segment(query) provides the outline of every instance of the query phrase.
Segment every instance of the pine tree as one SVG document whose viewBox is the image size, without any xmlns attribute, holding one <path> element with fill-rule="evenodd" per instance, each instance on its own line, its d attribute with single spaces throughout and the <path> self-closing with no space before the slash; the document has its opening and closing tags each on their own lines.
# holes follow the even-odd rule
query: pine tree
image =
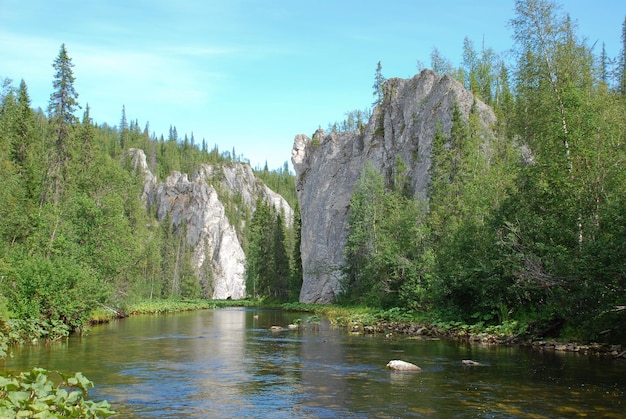
<svg viewBox="0 0 626 419">
<path fill-rule="evenodd" d="M 12 155 L 14 161 L 21 166 L 25 165 L 28 151 L 27 150 L 33 146 L 34 122 L 34 114 L 30 106 L 30 98 L 28 94 L 26 83 L 22 80 L 18 90 L 17 109 L 17 113 L 15 121 L 15 135 L 12 141 Z"/>
<path fill-rule="evenodd" d="M 273 267 L 271 289 L 274 296 L 280 300 L 287 301 L 289 294 L 289 258 L 287 252 L 286 245 L 285 228 L 282 215 L 278 214 L 274 217 L 273 228 L 272 259 Z"/>
<path fill-rule="evenodd" d="M 289 290 L 290 295 L 289 300 L 294 301 L 298 300 L 303 280 L 303 275 L 301 251 L 301 216 L 298 202 L 296 201 L 294 209 L 294 219 L 293 223 L 294 237 L 294 241 L 291 262 L 291 276 Z"/>
<path fill-rule="evenodd" d="M 125 107 L 123 104 L 122 110 L 122 114 L 120 122 L 119 133 L 119 137 L 120 147 L 122 151 L 126 148 L 128 140 L 129 134 L 129 128 L 126 115 Z"/>
<path fill-rule="evenodd" d="M 81 124 L 77 134 L 77 154 L 72 165 L 72 172 L 75 177 L 74 181 L 81 190 L 87 190 L 90 188 L 91 174 L 91 169 L 97 163 L 94 161 L 96 154 L 96 129 L 93 124 L 90 114 L 90 105 L 86 104 Z"/>
<path fill-rule="evenodd" d="M 373 105 L 374 107 L 382 104 L 384 97 L 383 87 L 385 83 L 386 79 L 382 73 L 382 66 L 380 61 L 379 61 L 376 68 L 375 79 L 373 86 L 373 95 L 375 99 Z"/>
<path fill-rule="evenodd" d="M 4 246 L 18 242 L 26 233 L 24 228 L 29 226 L 28 218 L 29 214 L 28 208 L 30 203 L 27 194 L 28 179 L 24 179 L 27 172 L 26 159 L 28 138 L 22 138 L 24 128 L 29 125 L 28 118 L 21 109 L 20 102 L 28 104 L 29 100 L 26 94 L 26 100 L 20 99 L 23 95 L 15 91 L 7 78 L 5 88 L 1 95 L 0 110 L 0 177 L 4 185 L 0 189 L 0 217 L 2 221 L 0 227 L 0 252 Z M 25 94 L 25 85 L 22 81 L 23 88 Z M 16 92 L 19 97 L 16 101 Z"/>
<path fill-rule="evenodd" d="M 75 90 L 74 85 L 75 80 L 72 69 L 74 65 L 68 55 L 65 44 L 62 44 L 58 55 L 53 64 L 55 71 L 53 86 L 54 90 L 50 97 L 48 112 L 55 145 L 53 159 L 50 165 L 49 177 L 52 184 L 52 201 L 57 204 L 61 197 L 63 185 L 65 181 L 66 169 L 70 155 L 73 128 L 77 122 L 77 117 L 73 114 L 79 107 L 77 100 L 78 95 Z"/>
<path fill-rule="evenodd" d="M 274 248 L 274 223 L 270 206 L 259 197 L 256 202 L 254 214 L 248 226 L 248 244 L 246 247 L 246 288 L 248 293 L 254 298 L 271 296 L 272 292 L 272 287 L 274 279 L 275 268 L 273 246 Z"/>
<path fill-rule="evenodd" d="M 434 47 L 431 53 L 431 67 L 434 72 L 440 75 L 454 75 L 455 72 L 452 63 L 448 59 L 444 57 L 436 47 Z"/>
<path fill-rule="evenodd" d="M 618 61 L 618 67 L 617 69 L 618 73 L 617 77 L 619 84 L 619 92 L 624 96 L 626 96 L 626 15 L 624 18 L 624 23 L 622 23 L 622 48 Z"/>
</svg>

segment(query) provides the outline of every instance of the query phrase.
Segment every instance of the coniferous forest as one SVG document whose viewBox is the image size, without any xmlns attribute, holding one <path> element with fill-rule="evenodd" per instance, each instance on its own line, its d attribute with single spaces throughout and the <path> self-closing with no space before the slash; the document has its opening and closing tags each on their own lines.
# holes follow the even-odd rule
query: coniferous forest
<svg viewBox="0 0 626 419">
<path fill-rule="evenodd" d="M 465 38 L 459 67 L 433 48 L 430 66 L 436 73 L 452 75 L 497 113 L 496 140 L 485 150 L 472 115 L 467 122 L 454 112 L 452 132 L 434 137 L 428 202 L 416 201 L 406 187 L 404 162 L 398 159 L 392 180 L 370 167 L 364 169 L 352 199 L 341 303 L 420 311 L 468 323 L 497 324 L 508 322 L 522 325 L 534 334 L 562 333 L 584 339 L 625 340 L 626 324 L 626 19 L 622 29 L 621 54 L 610 58 L 602 45 L 588 45 L 572 19 L 555 4 L 541 0 L 516 0 L 516 17 L 510 22 L 514 40 L 511 54 L 501 55 L 485 46 L 477 50 L 472 40 Z M 240 159 L 235 153 L 223 152 L 191 137 L 180 138 L 175 128 L 160 138 L 127 117 L 123 106 L 119 125 L 93 124 L 88 103 L 81 103 L 74 87 L 71 53 L 62 45 L 55 60 L 48 110 L 32 109 L 26 81 L 4 80 L 0 94 L 0 296 L 0 320 L 18 330 L 51 338 L 82 329 L 95 310 L 152 298 L 199 298 L 197 279 L 191 274 L 181 275 L 178 287 L 171 287 L 173 272 L 188 272 L 174 233 L 167 223 L 159 223 L 142 201 L 143 176 L 132 170 L 124 154 L 130 147 L 145 150 L 151 171 L 162 181 L 174 169 L 188 174 L 203 163 L 226 164 Z M 291 232 L 279 215 L 260 203 L 245 232 L 249 296 L 297 300 L 299 235 L 297 219 Z M 296 207 L 294 179 L 286 166 L 278 171 L 256 170 L 256 175 Z M 345 122 L 333 124 L 333 129 L 361 129 L 370 111 L 352 111 Z M 384 94 L 381 62 L 373 85 L 375 96 Z"/>
<path fill-rule="evenodd" d="M 516 16 L 510 23 L 514 35 L 513 62 L 506 61 L 488 47 L 476 50 L 472 41 L 464 39 L 462 65 L 456 68 L 434 48 L 431 66 L 436 72 L 453 76 L 482 101 L 491 106 L 497 117 L 496 140 L 486 146 L 481 137 L 476 114 L 463 121 L 457 109 L 453 110 L 450 134 L 437 133 L 433 141 L 428 203 L 417 202 L 407 194 L 404 163 L 399 159 L 392 179 L 387 178 L 370 166 L 362 173 L 351 202 L 344 297 L 347 301 L 386 307 L 401 307 L 438 313 L 438 317 L 467 323 L 520 325 L 532 336 L 560 335 L 581 339 L 624 339 L 626 335 L 626 199 L 626 20 L 623 25 L 621 56 L 608 58 L 603 45 L 588 45 L 569 16 L 554 3 L 542 1 L 516 1 Z M 380 98 L 379 65 L 373 92 Z"/>
<path fill-rule="evenodd" d="M 141 199 L 144 176 L 132 169 L 126 150 L 136 147 L 145 151 L 150 170 L 162 181 L 174 170 L 192 174 L 201 164 L 232 164 L 242 158 L 228 151 L 221 153 L 215 145 L 210 151 L 205 141 L 197 144 L 193 136 L 180 138 L 175 127 L 171 127 L 167 138 L 149 133 L 149 124 L 142 130 L 136 121 L 129 122 L 123 106 L 119 126 L 94 125 L 90 115 L 90 105 L 80 106 L 74 86 L 73 65 L 68 51 L 63 44 L 54 63 L 53 91 L 46 111 L 32 109 L 26 82 L 22 80 L 17 86 L 5 78 L 0 99 L 0 177 L 4 182 L 0 195 L 0 318 L 10 326 L 13 341 L 20 333 L 28 337 L 55 339 L 65 336 L 72 330 L 81 331 L 96 310 L 120 309 L 133 302 L 156 299 L 188 299 L 201 297 L 200 285 L 190 266 L 190 250 L 179 230 L 172 227 L 167 219 L 160 222 Z M 286 168 L 271 171 L 267 167 L 256 171 L 256 176 L 295 205 L 294 179 Z M 274 240 L 287 264 L 283 275 L 291 275 L 290 250 L 286 242 L 293 232 L 282 225 L 280 216 L 263 204 L 270 228 L 282 228 Z M 226 216 L 242 217 L 232 210 L 226 205 Z M 245 238 L 249 233 L 245 230 L 240 232 Z"/>
</svg>

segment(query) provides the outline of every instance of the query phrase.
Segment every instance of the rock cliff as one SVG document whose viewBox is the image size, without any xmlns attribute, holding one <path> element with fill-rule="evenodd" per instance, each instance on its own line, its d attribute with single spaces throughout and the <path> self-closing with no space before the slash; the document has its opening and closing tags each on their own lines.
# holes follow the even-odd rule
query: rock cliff
<svg viewBox="0 0 626 419">
<path fill-rule="evenodd" d="M 247 164 L 234 163 L 227 165 L 203 165 L 191 177 L 176 171 L 171 173 L 164 182 L 159 184 L 146 163 L 146 156 L 142 150 L 131 149 L 130 152 L 132 167 L 144 174 L 143 200 L 149 208 L 155 208 L 158 219 L 162 221 L 168 217 L 173 226 L 185 225 L 187 242 L 192 246 L 194 268 L 207 298 L 220 299 L 237 299 L 246 297 L 245 282 L 245 256 L 238 233 L 245 227 L 242 221 L 235 227 L 227 217 L 226 206 L 229 206 L 234 214 L 247 212 L 253 214 L 258 196 L 278 210 L 283 212 L 289 223 L 293 218 L 293 211 L 287 202 L 278 194 L 271 190 L 256 178 L 251 168 Z M 242 218 L 234 217 L 233 223 Z"/>
<path fill-rule="evenodd" d="M 327 134 L 322 130 L 316 131 L 312 138 L 302 134 L 295 137 L 292 153 L 292 160 L 296 173 L 296 183 L 302 222 L 301 249 L 304 275 L 300 301 L 308 303 L 329 303 L 340 291 L 340 268 L 344 263 L 343 249 L 346 242 L 346 222 L 350 199 L 356 182 L 366 162 L 370 161 L 386 175 L 391 174 L 396 160 L 399 155 L 407 165 L 415 197 L 425 199 L 429 179 L 430 157 L 432 141 L 439 125 L 445 134 L 450 132 L 452 109 L 456 103 L 466 120 L 473 105 L 481 120 L 486 144 L 493 135 L 490 128 L 497 120 L 489 107 L 478 100 L 459 83 L 449 76 L 439 76 L 427 69 L 410 79 L 390 79 L 384 85 L 384 102 L 375 108 L 369 122 L 362 132 L 336 133 Z"/>
</svg>

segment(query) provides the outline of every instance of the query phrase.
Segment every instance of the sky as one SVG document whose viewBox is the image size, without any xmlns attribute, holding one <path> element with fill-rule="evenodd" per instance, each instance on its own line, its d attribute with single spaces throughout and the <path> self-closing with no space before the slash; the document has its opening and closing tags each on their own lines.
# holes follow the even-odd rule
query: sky
<svg viewBox="0 0 626 419">
<path fill-rule="evenodd" d="M 369 0 L 104 0 L 0 0 L 0 79 L 25 80 L 34 108 L 47 109 L 54 75 L 53 63 L 63 42 L 74 65 L 75 87 L 82 108 L 88 103 L 95 123 L 118 126 L 124 106 L 128 121 L 137 121 L 142 131 L 148 122 L 150 133 L 167 138 L 170 126 L 175 126 L 180 139 L 193 133 L 197 145 L 204 139 L 211 149 L 216 144 L 221 151 L 233 151 L 249 160 L 253 167 L 281 168 L 290 159 L 294 137 L 300 133 L 311 136 L 316 129 L 344 119 L 347 111 L 372 107 L 375 70 L 380 60 L 384 77 L 412 78 L 418 71 L 418 62 L 428 67 L 434 46 L 456 66 L 460 65 L 464 38 L 470 39 L 478 51 L 483 45 L 508 57 L 513 44 L 510 22 L 514 15 L 514 0 L 469 1 Z M 559 1 L 578 26 L 578 34 L 599 53 L 603 42 L 610 57 L 617 57 L 621 48 L 621 32 L 626 12 L 625 0 Z"/>
</svg>

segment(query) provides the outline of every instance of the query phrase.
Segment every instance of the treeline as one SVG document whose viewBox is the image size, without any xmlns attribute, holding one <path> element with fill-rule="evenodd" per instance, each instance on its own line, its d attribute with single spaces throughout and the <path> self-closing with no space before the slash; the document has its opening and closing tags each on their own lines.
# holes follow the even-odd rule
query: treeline
<svg viewBox="0 0 626 419">
<path fill-rule="evenodd" d="M 3 182 L 0 195 L 0 326 L 11 323 L 13 330 L 23 330 L 32 337 L 58 338 L 73 329 L 80 330 L 95 309 L 119 308 L 130 302 L 151 298 L 191 298 L 210 295 L 210 284 L 199 284 L 191 265 L 191 250 L 185 240 L 184 225 L 173 227 L 167 219 L 160 224 L 141 200 L 144 177 L 133 170 L 126 153 L 131 147 L 145 150 L 150 170 L 162 181 L 173 169 L 190 174 L 201 164 L 226 164 L 243 159 L 234 152 L 220 152 L 216 146 L 209 150 L 205 141 L 197 142 L 192 134 L 179 137 L 175 127 L 171 127 L 166 139 L 149 133 L 149 124 L 142 131 L 137 121 L 128 121 L 124 107 L 119 126 L 95 125 L 91 117 L 89 105 L 85 105 L 80 119 L 75 116 L 80 107 L 74 86 L 73 65 L 64 44 L 54 62 L 53 90 L 47 111 L 33 110 L 26 83 L 22 80 L 18 87 L 5 78 L 0 93 L 0 178 Z M 263 177 L 286 190 L 293 181 L 287 171 L 272 172 L 267 170 Z"/>
<path fill-rule="evenodd" d="M 277 211 L 268 203 L 259 198 L 255 205 L 256 209 L 247 228 L 246 267 L 246 288 L 248 295 L 254 298 L 269 298 L 276 301 L 298 301 L 302 280 L 302 266 L 300 252 L 300 230 L 301 226 L 299 208 L 296 201 L 292 222 L 286 220 L 285 214 Z"/>
<path fill-rule="evenodd" d="M 263 169 L 255 168 L 253 171 L 256 177 L 262 180 L 270 189 L 279 194 L 287 201 L 291 208 L 295 208 L 297 205 L 297 200 L 295 182 L 295 176 L 291 173 L 287 162 L 284 162 L 283 167 L 275 170 L 269 170 L 268 166 L 266 161 Z"/>
<path fill-rule="evenodd" d="M 626 338 L 626 180 L 624 169 L 626 158 L 626 20 L 623 27 L 621 56 L 608 60 L 604 47 L 599 57 L 577 34 L 574 23 L 556 4 L 543 0 L 519 0 L 515 2 L 516 17 L 510 22 L 514 33 L 516 63 L 508 66 L 488 48 L 477 53 L 466 38 L 462 67 L 456 70 L 437 53 L 433 54 L 433 68 L 454 75 L 479 98 L 492 106 L 498 117 L 495 140 L 486 144 L 473 111 L 466 122 L 454 108 L 450 133 L 438 132 L 434 139 L 427 204 L 414 201 L 404 188 L 404 163 L 399 159 L 391 179 L 386 178 L 370 166 L 366 167 L 352 196 L 343 300 L 386 307 L 396 306 L 439 313 L 441 317 L 473 323 L 517 322 L 528 326 L 527 332 L 536 335 L 564 334 L 571 338 L 622 340 Z"/>
</svg>

